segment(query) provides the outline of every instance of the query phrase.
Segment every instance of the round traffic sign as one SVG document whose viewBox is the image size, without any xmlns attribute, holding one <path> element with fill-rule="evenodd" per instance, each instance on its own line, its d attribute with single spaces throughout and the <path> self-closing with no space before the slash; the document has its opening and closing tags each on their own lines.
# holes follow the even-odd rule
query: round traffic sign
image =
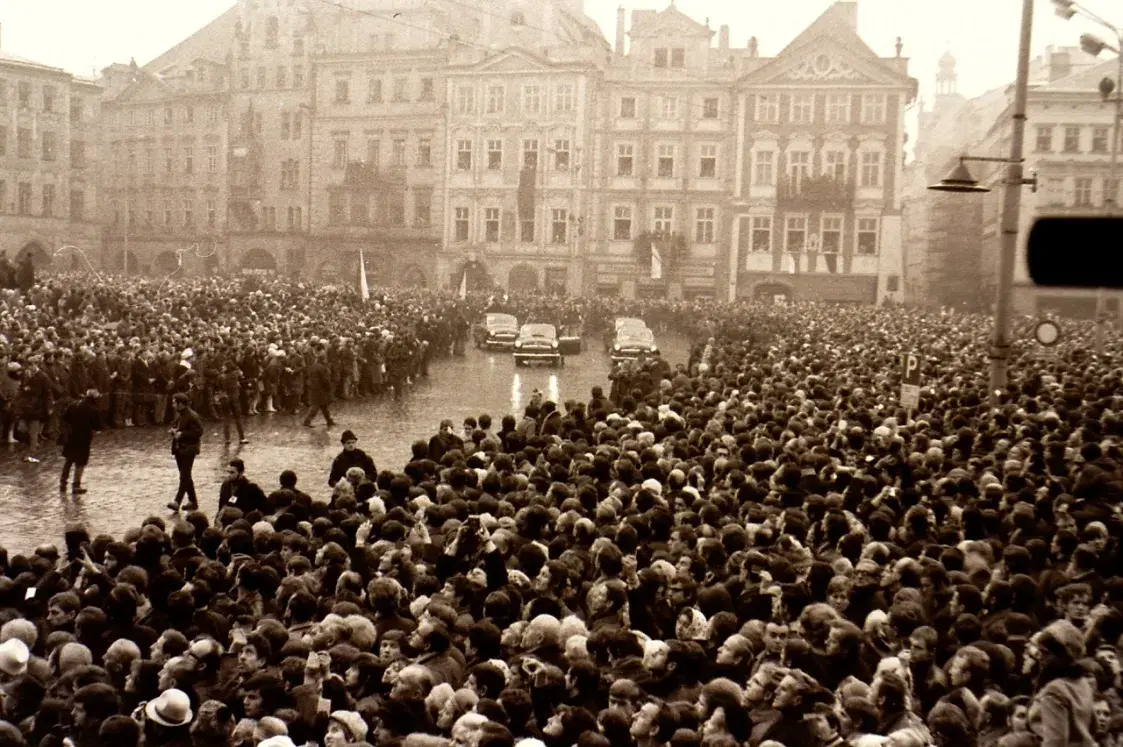
<svg viewBox="0 0 1123 747">
<path fill-rule="evenodd" d="M 1037 341 L 1042 345 L 1046 347 L 1051 347 L 1055 345 L 1059 342 L 1061 335 L 1059 326 L 1055 323 L 1048 320 L 1039 322 L 1036 326 L 1034 333 Z"/>
</svg>

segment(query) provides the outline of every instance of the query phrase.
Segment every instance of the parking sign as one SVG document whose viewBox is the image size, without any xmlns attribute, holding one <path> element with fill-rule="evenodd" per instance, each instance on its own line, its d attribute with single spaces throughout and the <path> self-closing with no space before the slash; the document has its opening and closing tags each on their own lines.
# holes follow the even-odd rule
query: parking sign
<svg viewBox="0 0 1123 747">
<path fill-rule="evenodd" d="M 902 382 L 900 398 L 901 405 L 910 410 L 916 409 L 919 405 L 921 370 L 921 358 L 919 354 L 910 352 L 905 354 L 902 361 Z"/>
</svg>

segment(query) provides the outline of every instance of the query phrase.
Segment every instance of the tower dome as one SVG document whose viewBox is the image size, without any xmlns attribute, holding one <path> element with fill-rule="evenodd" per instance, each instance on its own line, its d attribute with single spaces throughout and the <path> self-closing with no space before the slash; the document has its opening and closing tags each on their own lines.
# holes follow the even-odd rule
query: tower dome
<svg viewBox="0 0 1123 747">
<path fill-rule="evenodd" d="M 951 95 L 956 93 L 957 86 L 956 59 L 948 49 L 938 60 L 938 72 L 936 77 L 937 89 L 937 95 Z"/>
</svg>

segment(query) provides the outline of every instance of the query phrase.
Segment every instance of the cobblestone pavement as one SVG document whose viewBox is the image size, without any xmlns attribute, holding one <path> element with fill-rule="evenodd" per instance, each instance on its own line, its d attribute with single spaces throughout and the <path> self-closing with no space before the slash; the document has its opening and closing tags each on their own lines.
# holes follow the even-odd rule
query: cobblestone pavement
<svg viewBox="0 0 1123 747">
<path fill-rule="evenodd" d="M 337 425 L 328 432 L 321 423 L 316 429 L 301 428 L 298 416 L 270 415 L 247 418 L 246 429 L 250 444 L 224 447 L 221 424 L 207 423 L 202 452 L 195 464 L 194 475 L 202 509 L 214 515 L 225 462 L 237 455 L 246 460 L 247 474 L 268 492 L 276 488 L 279 472 L 294 468 L 304 491 L 323 499 L 329 495 L 326 480 L 331 461 L 340 449 L 339 435 L 346 427 L 358 434 L 359 446 L 371 454 L 379 468 L 401 469 L 409 455 L 412 442 L 435 434 L 441 419 L 452 418 L 459 428 L 464 417 L 489 412 L 497 424 L 503 413 L 520 413 L 535 388 L 559 404 L 568 398 L 587 399 L 592 385 L 608 386 L 609 361 L 598 340 L 588 338 L 583 354 L 567 357 L 564 368 L 515 368 L 510 354 L 470 350 L 465 358 L 437 361 L 431 366 L 430 377 L 415 384 L 399 402 L 386 398 L 357 402 L 339 402 L 332 406 Z M 0 446 L 0 545 L 12 552 L 27 552 L 43 542 L 61 542 L 66 524 L 84 523 L 92 534 L 105 532 L 118 537 L 150 515 L 169 516 L 165 503 L 173 497 L 178 480 L 166 427 L 112 430 L 95 437 L 91 461 L 83 479 L 90 491 L 84 496 L 61 495 L 57 487 L 62 461 L 56 445 L 40 445 L 38 464 L 24 462 L 25 446 Z M 688 341 L 660 334 L 660 347 L 672 364 L 686 361 Z"/>
</svg>

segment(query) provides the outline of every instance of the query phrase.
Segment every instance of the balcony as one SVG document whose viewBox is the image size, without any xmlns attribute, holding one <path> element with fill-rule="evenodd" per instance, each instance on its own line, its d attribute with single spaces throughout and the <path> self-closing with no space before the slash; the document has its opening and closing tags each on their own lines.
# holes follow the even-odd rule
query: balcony
<svg viewBox="0 0 1123 747">
<path fill-rule="evenodd" d="M 780 181 L 777 188 L 777 205 L 779 209 L 830 212 L 844 211 L 853 204 L 855 194 L 854 187 L 850 182 L 840 181 L 828 176 L 798 178 L 788 178 Z"/>
</svg>

